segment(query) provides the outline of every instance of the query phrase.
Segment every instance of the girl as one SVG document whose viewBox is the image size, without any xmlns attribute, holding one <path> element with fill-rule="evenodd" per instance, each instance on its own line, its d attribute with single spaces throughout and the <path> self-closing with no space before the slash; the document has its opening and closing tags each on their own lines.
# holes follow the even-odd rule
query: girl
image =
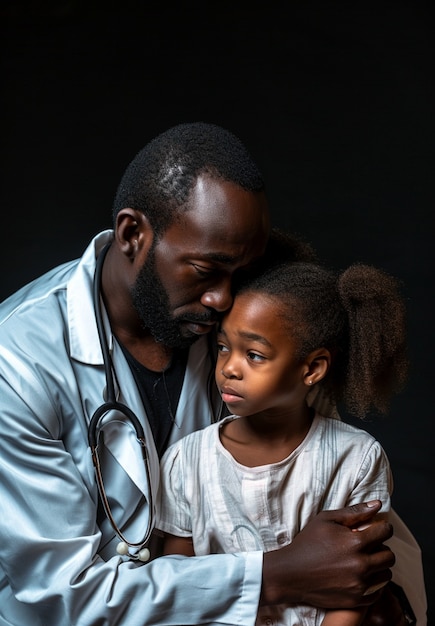
<svg viewBox="0 0 435 626">
<path fill-rule="evenodd" d="M 386 414 L 392 394 L 401 389 L 405 381 L 407 366 L 404 325 L 405 309 L 395 280 L 378 269 L 363 265 L 354 265 L 338 276 L 314 263 L 284 263 L 247 280 L 236 292 L 233 306 L 219 327 L 216 381 L 222 397 L 232 415 L 206 429 L 195 432 L 169 448 L 162 460 L 161 518 L 158 527 L 165 532 L 165 553 L 186 555 L 257 550 L 274 550 L 292 541 L 311 517 L 323 509 L 333 509 L 368 500 L 382 500 L 384 515 L 389 511 L 392 481 L 388 460 L 380 444 L 366 432 L 315 411 L 309 398 L 317 387 L 333 403 L 343 402 L 350 412 L 362 418 L 371 410 Z M 364 610 L 326 611 L 308 606 L 279 606 L 259 608 L 257 624 L 353 626 L 363 623 Z"/>
</svg>

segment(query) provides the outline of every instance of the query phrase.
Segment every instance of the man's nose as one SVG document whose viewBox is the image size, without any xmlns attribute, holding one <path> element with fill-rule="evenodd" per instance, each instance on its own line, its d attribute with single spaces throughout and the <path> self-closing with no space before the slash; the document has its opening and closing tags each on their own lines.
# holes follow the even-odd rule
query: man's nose
<svg viewBox="0 0 435 626">
<path fill-rule="evenodd" d="M 219 283 L 219 284 L 209 288 L 201 297 L 201 304 L 206 307 L 210 308 L 220 313 L 227 311 L 231 307 L 233 299 L 231 289 L 231 279 L 227 278 Z"/>
</svg>

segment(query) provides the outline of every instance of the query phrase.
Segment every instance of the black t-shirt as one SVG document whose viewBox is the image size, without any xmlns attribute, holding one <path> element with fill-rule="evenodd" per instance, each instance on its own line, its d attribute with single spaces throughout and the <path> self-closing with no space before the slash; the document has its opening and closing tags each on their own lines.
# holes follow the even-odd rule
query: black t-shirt
<svg viewBox="0 0 435 626">
<path fill-rule="evenodd" d="M 147 368 L 140 363 L 121 345 L 123 351 L 134 377 L 147 413 L 148 420 L 152 430 L 156 447 L 160 458 L 166 449 L 169 436 L 173 426 L 183 383 L 187 363 L 188 349 L 174 351 L 170 364 L 163 372 L 155 372 Z"/>
</svg>

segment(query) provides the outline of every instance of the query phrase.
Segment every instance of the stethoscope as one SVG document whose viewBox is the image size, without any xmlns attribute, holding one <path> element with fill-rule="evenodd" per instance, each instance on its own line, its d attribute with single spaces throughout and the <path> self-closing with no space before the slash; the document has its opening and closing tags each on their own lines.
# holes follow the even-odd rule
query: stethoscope
<svg viewBox="0 0 435 626">
<path fill-rule="evenodd" d="M 105 513 L 113 529 L 120 540 L 117 549 L 118 554 L 127 556 L 131 559 L 145 562 L 150 559 L 150 552 L 146 545 L 149 541 L 153 530 L 153 503 L 150 465 L 148 452 L 143 428 L 138 418 L 130 408 L 116 400 L 114 380 L 114 370 L 103 322 L 100 298 L 103 262 L 111 244 L 107 244 L 97 258 L 93 287 L 93 297 L 98 334 L 103 356 L 106 384 L 107 401 L 97 408 L 90 420 L 88 431 L 88 439 L 91 452 L 100 499 Z M 137 440 L 141 448 L 142 456 L 145 468 L 146 477 L 149 487 L 149 513 L 146 531 L 142 539 L 138 542 L 128 541 L 116 523 L 113 516 L 104 485 L 98 450 L 98 443 L 100 431 L 100 421 L 108 412 L 114 410 L 125 417 L 134 427 Z M 135 552 L 130 552 L 131 547 Z"/>
</svg>

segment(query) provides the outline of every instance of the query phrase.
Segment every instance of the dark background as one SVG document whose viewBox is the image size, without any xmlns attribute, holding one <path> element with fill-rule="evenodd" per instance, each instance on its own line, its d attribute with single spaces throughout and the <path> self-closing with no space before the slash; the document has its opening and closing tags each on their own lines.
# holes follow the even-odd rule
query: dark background
<svg viewBox="0 0 435 626">
<path fill-rule="evenodd" d="M 408 304 L 411 371 L 408 387 L 394 403 L 389 417 L 363 425 L 380 439 L 390 457 L 395 477 L 394 506 L 422 546 L 429 604 L 435 593 L 432 501 L 434 469 L 433 366 L 435 350 L 433 331 L 434 307 L 433 207 L 434 133 L 434 29 L 428 4 L 416 2 L 337 3 L 317 0 L 285 3 L 195 3 L 66 1 L 27 2 L 8 0 L 0 7 L 0 37 L 2 68 L 1 159 L 0 299 L 52 266 L 80 255 L 94 233 L 111 225 L 111 201 L 125 166 L 148 140 L 175 123 L 187 121 L 210 121 L 228 127 L 247 144 L 265 174 L 275 224 L 299 232 L 314 245 L 323 260 L 339 269 L 357 260 L 375 264 L 401 278 Z"/>
</svg>

